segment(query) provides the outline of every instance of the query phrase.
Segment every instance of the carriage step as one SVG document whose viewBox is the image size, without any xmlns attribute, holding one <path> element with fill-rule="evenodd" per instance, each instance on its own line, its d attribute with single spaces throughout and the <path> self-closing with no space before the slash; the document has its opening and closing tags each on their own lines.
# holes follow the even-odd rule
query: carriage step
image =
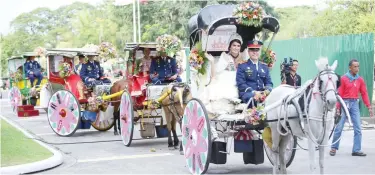
<svg viewBox="0 0 375 175">
<path fill-rule="evenodd" d="M 20 112 L 25 111 L 34 110 L 34 106 L 32 105 L 21 105 L 17 107 L 17 111 L 22 111 Z"/>
<path fill-rule="evenodd" d="M 26 110 L 24 111 L 18 111 L 17 113 L 19 118 L 20 117 L 26 117 L 39 116 L 39 111 L 37 110 Z"/>
</svg>

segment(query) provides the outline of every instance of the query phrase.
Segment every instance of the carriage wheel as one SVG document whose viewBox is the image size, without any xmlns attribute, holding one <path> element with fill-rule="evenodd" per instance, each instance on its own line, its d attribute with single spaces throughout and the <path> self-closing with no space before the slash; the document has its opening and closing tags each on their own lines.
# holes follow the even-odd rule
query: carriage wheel
<svg viewBox="0 0 375 175">
<path fill-rule="evenodd" d="M 285 153 L 285 157 L 286 167 L 289 167 L 293 161 L 296 152 L 297 142 L 297 137 L 295 136 L 293 137 L 289 137 L 292 139 L 290 139 Z M 271 164 L 274 165 L 275 159 L 274 161 L 273 153 L 271 149 L 267 144 L 268 143 L 264 142 L 264 148 L 266 152 L 266 154 Z"/>
<path fill-rule="evenodd" d="M 9 99 L 11 104 L 12 110 L 13 112 L 17 112 L 17 108 L 22 102 L 22 96 L 20 90 L 16 87 L 12 87 L 9 93 Z"/>
<path fill-rule="evenodd" d="M 133 137 L 134 121 L 134 117 L 133 106 L 131 98 L 128 92 L 124 92 L 121 97 L 120 108 L 120 120 L 121 136 L 123 143 L 126 146 L 130 146 Z"/>
<path fill-rule="evenodd" d="M 194 98 L 188 102 L 186 107 L 184 111 L 182 122 L 182 143 L 187 166 L 192 174 L 204 174 L 207 170 L 210 162 L 211 152 L 211 133 L 210 122 L 205 108 L 202 102 L 198 99 Z"/>
<path fill-rule="evenodd" d="M 113 117 L 113 106 L 108 106 L 107 111 L 105 112 L 98 112 L 96 119 L 91 125 L 97 130 L 100 131 L 107 131 L 113 127 L 115 122 L 114 118 Z M 111 107 L 111 110 L 108 109 Z"/>
<path fill-rule="evenodd" d="M 80 108 L 79 104 L 77 100 L 71 92 L 64 90 L 59 90 L 51 96 L 47 108 L 47 115 L 49 123 L 52 129 L 57 135 L 62 136 L 71 136 L 77 130 L 80 123 L 80 116 L 81 118 Z"/>
</svg>

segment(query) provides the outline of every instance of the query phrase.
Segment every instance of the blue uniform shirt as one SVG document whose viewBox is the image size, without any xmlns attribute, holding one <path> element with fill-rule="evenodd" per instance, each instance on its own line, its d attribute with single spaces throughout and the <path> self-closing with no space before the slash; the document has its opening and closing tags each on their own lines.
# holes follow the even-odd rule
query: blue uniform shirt
<svg viewBox="0 0 375 175">
<path fill-rule="evenodd" d="M 36 61 L 35 60 L 33 61 L 26 61 L 24 64 L 25 72 L 28 76 L 30 72 L 34 72 L 32 73 L 36 74 L 40 73 L 41 69 L 41 68 L 40 64 Z"/>
<path fill-rule="evenodd" d="M 97 80 L 103 76 L 103 73 L 100 68 L 100 63 L 97 61 L 92 61 L 94 62 L 89 61 L 86 63 L 82 64 L 82 66 L 80 72 L 81 79 L 85 82 L 90 78 L 93 78 Z"/>
<path fill-rule="evenodd" d="M 153 59 L 151 63 L 149 71 L 150 77 L 152 79 L 157 79 L 161 81 L 165 81 L 165 79 L 177 74 L 177 65 L 176 60 L 175 58 L 167 57 L 164 60 L 162 57 L 158 57 L 154 59 Z M 159 75 L 154 78 L 153 77 L 156 72 Z"/>
<path fill-rule="evenodd" d="M 251 91 L 262 91 L 267 90 L 271 91 L 273 86 L 273 85 L 267 65 L 260 63 L 255 64 L 250 60 L 252 59 L 248 59 L 248 61 L 244 63 L 239 65 L 236 74 L 236 82 L 239 92 L 239 97 L 244 101 L 242 102 L 246 102 L 254 95 Z"/>
</svg>

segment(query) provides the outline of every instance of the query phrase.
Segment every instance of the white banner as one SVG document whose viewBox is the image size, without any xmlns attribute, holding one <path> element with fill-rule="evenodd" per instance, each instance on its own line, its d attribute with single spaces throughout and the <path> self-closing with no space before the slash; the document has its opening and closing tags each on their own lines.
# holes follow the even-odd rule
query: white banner
<svg viewBox="0 0 375 175">
<path fill-rule="evenodd" d="M 207 35 L 204 31 L 202 34 L 202 48 L 203 50 L 212 51 L 227 51 L 229 42 L 228 42 L 230 38 L 233 33 L 236 33 L 236 26 L 232 25 L 226 25 L 222 26 L 219 26 L 219 27 L 215 29 L 214 33 L 208 37 Z"/>
</svg>

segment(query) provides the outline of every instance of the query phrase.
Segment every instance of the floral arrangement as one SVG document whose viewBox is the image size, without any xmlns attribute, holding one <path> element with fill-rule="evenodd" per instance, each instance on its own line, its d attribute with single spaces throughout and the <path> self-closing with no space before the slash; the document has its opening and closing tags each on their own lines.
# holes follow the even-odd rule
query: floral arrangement
<svg viewBox="0 0 375 175">
<path fill-rule="evenodd" d="M 96 112 L 100 109 L 104 111 L 105 111 L 106 107 L 108 106 L 105 102 L 101 96 L 97 96 L 93 93 L 92 92 L 92 96 L 88 98 L 88 110 L 91 111 Z"/>
<path fill-rule="evenodd" d="M 203 75 L 206 73 L 207 63 L 208 65 L 208 59 L 205 55 L 205 53 L 202 49 L 202 45 L 201 41 L 197 43 L 196 43 L 195 47 L 192 49 L 189 56 L 189 60 L 190 66 L 197 70 L 198 72 L 199 73 Z"/>
<path fill-rule="evenodd" d="M 41 56 L 46 54 L 46 49 L 42 47 L 38 46 L 40 47 L 36 47 L 38 48 L 34 49 L 34 52 L 36 52 L 38 56 Z"/>
<path fill-rule="evenodd" d="M 241 4 L 239 4 L 234 10 L 234 14 L 232 14 L 236 17 L 238 17 L 237 22 L 239 24 L 247 26 L 254 26 L 256 27 L 261 26 L 262 22 L 262 20 L 265 14 L 262 7 L 257 3 L 253 2 L 246 2 Z"/>
<path fill-rule="evenodd" d="M 116 53 L 116 49 L 111 43 L 107 42 L 102 42 L 99 47 L 99 56 L 102 58 L 115 58 L 117 54 Z"/>
<path fill-rule="evenodd" d="M 62 79 L 63 78 L 67 77 L 71 75 L 72 71 L 71 65 L 68 63 L 64 62 L 60 64 L 59 67 L 59 75 Z"/>
<path fill-rule="evenodd" d="M 87 44 L 82 48 L 86 48 L 91 49 L 95 52 L 99 52 L 100 48 L 99 46 L 92 44 Z"/>
<path fill-rule="evenodd" d="M 261 57 L 260 61 L 268 65 L 269 68 L 272 68 L 274 63 L 276 62 L 276 53 L 271 50 L 272 49 L 267 50 L 265 47 L 264 49 L 262 49 L 261 55 L 260 59 Z"/>
<path fill-rule="evenodd" d="M 265 118 L 265 114 L 262 113 L 262 111 L 264 108 L 264 106 L 259 106 L 257 107 L 249 108 L 245 113 L 245 122 L 246 122 L 253 125 L 259 125 L 261 121 L 263 121 Z"/>
<path fill-rule="evenodd" d="M 157 51 L 161 52 L 165 52 L 166 53 L 170 56 L 172 56 L 177 52 L 182 49 L 182 44 L 181 40 L 177 37 L 172 35 L 165 34 L 160 36 L 156 38 L 157 47 Z"/>
<path fill-rule="evenodd" d="M 12 73 L 10 74 L 12 75 L 10 75 L 13 80 L 13 81 L 18 82 L 22 80 L 23 78 L 22 73 L 22 69 L 20 70 L 19 68 L 16 72 Z"/>
</svg>

